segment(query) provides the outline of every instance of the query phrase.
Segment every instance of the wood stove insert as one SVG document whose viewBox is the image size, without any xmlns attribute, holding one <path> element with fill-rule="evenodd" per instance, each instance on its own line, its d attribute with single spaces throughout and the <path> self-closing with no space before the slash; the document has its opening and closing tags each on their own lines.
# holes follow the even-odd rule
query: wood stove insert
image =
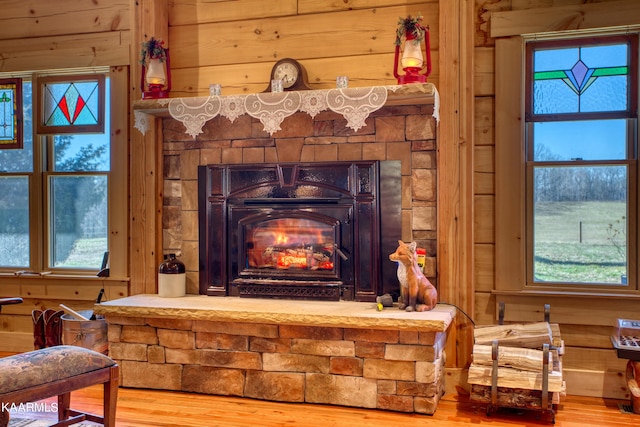
<svg viewBox="0 0 640 427">
<path fill-rule="evenodd" d="M 396 266 L 387 259 L 401 235 L 400 196 L 401 192 L 400 161 L 360 161 L 354 162 L 213 165 L 199 166 L 200 293 L 205 295 L 297 299 L 374 301 L 376 296 L 397 289 Z"/>
</svg>

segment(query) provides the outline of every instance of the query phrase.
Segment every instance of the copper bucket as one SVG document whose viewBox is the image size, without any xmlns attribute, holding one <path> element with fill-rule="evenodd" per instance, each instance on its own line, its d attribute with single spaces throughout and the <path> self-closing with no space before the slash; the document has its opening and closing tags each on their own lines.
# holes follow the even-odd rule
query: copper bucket
<svg viewBox="0 0 640 427">
<path fill-rule="evenodd" d="M 63 332 L 62 337 L 64 345 L 73 345 L 93 350 L 106 355 L 108 354 L 108 329 L 106 320 L 100 316 L 95 320 L 80 320 L 68 314 L 62 315 L 63 325 Z"/>
</svg>

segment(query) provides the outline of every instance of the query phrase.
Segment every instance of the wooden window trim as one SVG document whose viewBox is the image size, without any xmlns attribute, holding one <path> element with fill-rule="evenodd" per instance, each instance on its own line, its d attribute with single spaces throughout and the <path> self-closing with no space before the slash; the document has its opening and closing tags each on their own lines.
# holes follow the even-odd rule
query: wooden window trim
<svg viewBox="0 0 640 427">
<path fill-rule="evenodd" d="M 524 151 L 520 142 L 524 134 L 524 122 L 521 115 L 524 110 L 524 100 L 522 96 L 513 96 L 522 93 L 524 82 L 524 68 L 523 57 L 524 41 L 521 36 L 496 40 L 496 99 L 495 108 L 496 126 L 495 133 L 496 179 L 495 238 L 496 290 L 507 291 L 522 291 L 526 282 L 526 254 L 525 199 L 522 193 L 525 183 L 525 164 Z"/>
<path fill-rule="evenodd" d="M 636 0 L 623 0 L 614 2 L 610 1 L 597 3 L 579 4 L 546 8 L 525 9 L 517 10 L 492 12 L 490 24 L 491 37 L 496 38 L 525 35 L 526 34 L 552 34 L 561 35 L 564 31 L 577 30 L 592 30 L 614 26 L 619 27 L 628 27 L 640 25 L 640 3 Z"/>
<path fill-rule="evenodd" d="M 496 102 L 495 106 L 496 126 L 495 134 L 496 178 L 496 196 L 495 215 L 496 231 L 495 254 L 495 288 L 493 293 L 503 297 L 526 296 L 562 297 L 571 294 L 585 298 L 620 297 L 626 298 L 640 296 L 637 283 L 630 283 L 628 288 L 607 291 L 600 287 L 592 290 L 586 285 L 572 291 L 566 289 L 534 288 L 527 289 L 527 259 L 526 242 L 529 237 L 526 223 L 525 164 L 525 154 L 523 141 L 525 129 L 524 115 L 525 111 L 524 98 L 525 72 L 525 39 L 521 36 L 496 39 Z M 629 259 L 630 263 L 638 263 L 637 256 Z M 630 198 L 629 203 L 637 203 L 635 196 Z M 637 175 L 630 178 L 638 180 Z M 637 248 L 640 242 L 635 242 Z"/>
<path fill-rule="evenodd" d="M 495 283 L 492 292 L 496 316 L 498 312 L 497 303 L 501 302 L 506 305 L 505 322 L 540 322 L 545 303 L 551 305 L 551 321 L 565 325 L 584 325 L 608 327 L 614 324 L 616 318 L 634 318 L 637 314 L 640 292 L 630 291 L 613 293 L 575 292 L 547 289 L 526 289 L 526 257 L 525 196 L 523 192 L 525 183 L 525 154 L 522 144 L 512 142 L 521 141 L 524 135 L 524 97 L 513 94 L 523 94 L 524 76 L 524 39 L 520 36 L 496 39 L 495 157 L 496 162 L 495 233 Z"/>
</svg>

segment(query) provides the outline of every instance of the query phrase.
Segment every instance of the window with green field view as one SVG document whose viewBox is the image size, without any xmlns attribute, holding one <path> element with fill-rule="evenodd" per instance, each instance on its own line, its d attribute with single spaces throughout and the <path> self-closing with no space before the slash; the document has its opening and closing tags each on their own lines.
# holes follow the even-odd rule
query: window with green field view
<svg viewBox="0 0 640 427">
<path fill-rule="evenodd" d="M 48 91 L 34 89 L 35 76 L 24 75 L 22 80 L 23 114 L 24 118 L 23 149 L 0 150 L 0 270 L 9 271 L 25 270 L 34 272 L 59 271 L 68 274 L 83 274 L 99 270 L 108 247 L 108 192 L 110 168 L 109 116 L 101 117 L 94 111 L 109 111 L 108 79 L 95 73 L 81 78 L 81 83 L 74 82 L 72 76 L 64 76 L 48 86 Z M 54 117 L 57 132 L 52 134 L 34 134 L 36 116 L 35 112 L 43 101 L 49 122 Z M 104 129 L 86 128 L 87 124 L 93 125 L 102 119 Z M 34 99 L 38 91 L 44 99 Z"/>
<path fill-rule="evenodd" d="M 637 37 L 629 35 L 572 40 L 529 42 L 526 49 L 525 130 L 527 241 L 527 282 L 537 285 L 552 284 L 582 284 L 626 287 L 631 263 L 637 256 L 637 105 L 638 75 L 637 64 L 638 46 Z"/>
</svg>

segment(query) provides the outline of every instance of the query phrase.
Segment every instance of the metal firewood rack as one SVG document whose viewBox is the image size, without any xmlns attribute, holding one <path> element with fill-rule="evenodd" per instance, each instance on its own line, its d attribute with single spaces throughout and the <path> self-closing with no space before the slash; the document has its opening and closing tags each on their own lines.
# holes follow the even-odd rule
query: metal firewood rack
<svg viewBox="0 0 640 427">
<path fill-rule="evenodd" d="M 549 372 L 550 350 L 556 348 L 545 343 L 543 346 L 542 387 L 539 409 L 505 405 L 498 402 L 498 381 L 499 359 L 499 341 L 495 339 L 492 343 L 492 368 L 491 391 L 491 402 L 487 407 L 486 412 L 489 417 L 500 408 L 525 409 L 538 412 L 538 418 L 546 414 L 550 415 L 550 422 L 555 425 L 555 409 L 549 391 Z M 505 305 L 504 302 L 499 302 L 499 324 L 503 326 L 504 322 Z M 550 324 L 550 304 L 544 304 L 544 321 Z"/>
</svg>

